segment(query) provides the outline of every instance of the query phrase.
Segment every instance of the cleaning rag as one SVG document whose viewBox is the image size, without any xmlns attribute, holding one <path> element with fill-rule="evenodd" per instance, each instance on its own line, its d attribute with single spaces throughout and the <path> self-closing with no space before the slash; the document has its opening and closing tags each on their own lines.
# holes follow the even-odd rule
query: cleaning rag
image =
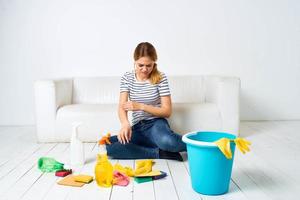
<svg viewBox="0 0 300 200">
<path fill-rule="evenodd" d="M 127 186 L 129 183 L 130 182 L 129 177 L 122 173 L 118 171 L 114 171 L 113 174 L 113 184 L 116 185 L 123 186 Z"/>
<path fill-rule="evenodd" d="M 64 164 L 57 161 L 53 158 L 47 157 L 41 157 L 40 159 L 39 157 L 38 164 L 38 168 L 43 172 L 55 172 L 61 170 L 65 169 L 64 168 Z"/>
</svg>

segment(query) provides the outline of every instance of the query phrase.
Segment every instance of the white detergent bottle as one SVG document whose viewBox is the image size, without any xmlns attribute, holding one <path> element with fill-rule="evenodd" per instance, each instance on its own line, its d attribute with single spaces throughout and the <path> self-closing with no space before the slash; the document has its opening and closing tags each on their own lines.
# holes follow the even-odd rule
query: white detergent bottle
<svg viewBox="0 0 300 200">
<path fill-rule="evenodd" d="M 80 123 L 74 123 L 73 125 L 73 129 L 70 144 L 70 149 L 71 157 L 70 162 L 71 160 L 71 166 L 76 166 L 83 165 L 84 163 L 84 150 L 83 143 L 78 137 L 78 127 L 82 124 Z"/>
</svg>

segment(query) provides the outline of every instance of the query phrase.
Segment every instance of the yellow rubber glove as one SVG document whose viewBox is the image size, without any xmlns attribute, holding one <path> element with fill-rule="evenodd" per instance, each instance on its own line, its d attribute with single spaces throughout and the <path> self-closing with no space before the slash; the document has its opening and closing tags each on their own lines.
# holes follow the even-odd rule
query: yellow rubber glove
<svg viewBox="0 0 300 200">
<path fill-rule="evenodd" d="M 118 163 L 117 162 L 114 166 L 114 171 L 118 171 L 122 173 L 127 175 L 128 176 L 133 177 L 134 175 L 134 170 L 132 168 L 128 167 L 124 167 Z"/>
<path fill-rule="evenodd" d="M 230 147 L 230 143 L 231 141 L 235 142 L 236 145 L 240 151 L 244 154 L 250 151 L 249 145 L 251 145 L 251 142 L 250 142 L 245 139 L 241 138 L 237 138 L 233 140 L 231 140 L 227 138 L 222 138 L 214 142 L 225 156 L 228 159 L 232 159 L 232 153 Z"/>
<path fill-rule="evenodd" d="M 137 160 L 136 163 L 135 175 L 140 175 L 151 172 L 152 170 L 153 160 Z"/>
<path fill-rule="evenodd" d="M 251 142 L 247 141 L 246 139 L 240 138 L 236 138 L 234 141 L 239 150 L 244 154 L 245 154 L 245 153 L 250 151 L 249 146 L 250 144 L 251 146 Z"/>
<path fill-rule="evenodd" d="M 230 139 L 224 138 L 222 138 L 220 139 L 215 142 L 214 142 L 225 156 L 228 159 L 232 159 L 232 155 L 230 147 Z"/>
</svg>

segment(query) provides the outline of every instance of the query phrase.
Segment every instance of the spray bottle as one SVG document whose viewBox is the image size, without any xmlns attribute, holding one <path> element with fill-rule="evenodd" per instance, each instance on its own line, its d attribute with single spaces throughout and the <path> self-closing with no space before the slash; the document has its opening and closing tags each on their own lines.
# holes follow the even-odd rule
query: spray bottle
<svg viewBox="0 0 300 200">
<path fill-rule="evenodd" d="M 71 166 L 76 166 L 85 164 L 84 163 L 84 149 L 82 141 L 79 140 L 78 135 L 78 127 L 83 123 L 76 123 L 74 124 L 73 125 L 73 129 L 70 144 L 71 162 Z"/>
</svg>

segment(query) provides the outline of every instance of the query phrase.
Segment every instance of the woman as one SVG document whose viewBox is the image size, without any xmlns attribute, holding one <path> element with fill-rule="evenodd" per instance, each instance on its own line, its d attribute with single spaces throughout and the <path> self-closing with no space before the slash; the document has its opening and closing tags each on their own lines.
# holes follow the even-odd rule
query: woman
<svg viewBox="0 0 300 200">
<path fill-rule="evenodd" d="M 134 71 L 125 73 L 121 79 L 120 88 L 120 95 L 118 112 L 121 125 L 121 129 L 118 135 L 110 138 L 112 144 L 107 146 L 107 152 L 110 157 L 120 159 L 132 159 L 159 158 L 164 159 L 183 160 L 179 152 L 186 151 L 186 145 L 181 141 L 181 136 L 173 132 L 170 127 L 166 118 L 170 117 L 172 110 L 171 98 L 167 78 L 164 73 L 158 71 L 156 62 L 157 58 L 156 51 L 152 44 L 146 42 L 138 44 L 134 52 L 135 67 Z M 127 115 L 128 111 L 132 111 L 132 128 L 129 122 Z"/>
</svg>

